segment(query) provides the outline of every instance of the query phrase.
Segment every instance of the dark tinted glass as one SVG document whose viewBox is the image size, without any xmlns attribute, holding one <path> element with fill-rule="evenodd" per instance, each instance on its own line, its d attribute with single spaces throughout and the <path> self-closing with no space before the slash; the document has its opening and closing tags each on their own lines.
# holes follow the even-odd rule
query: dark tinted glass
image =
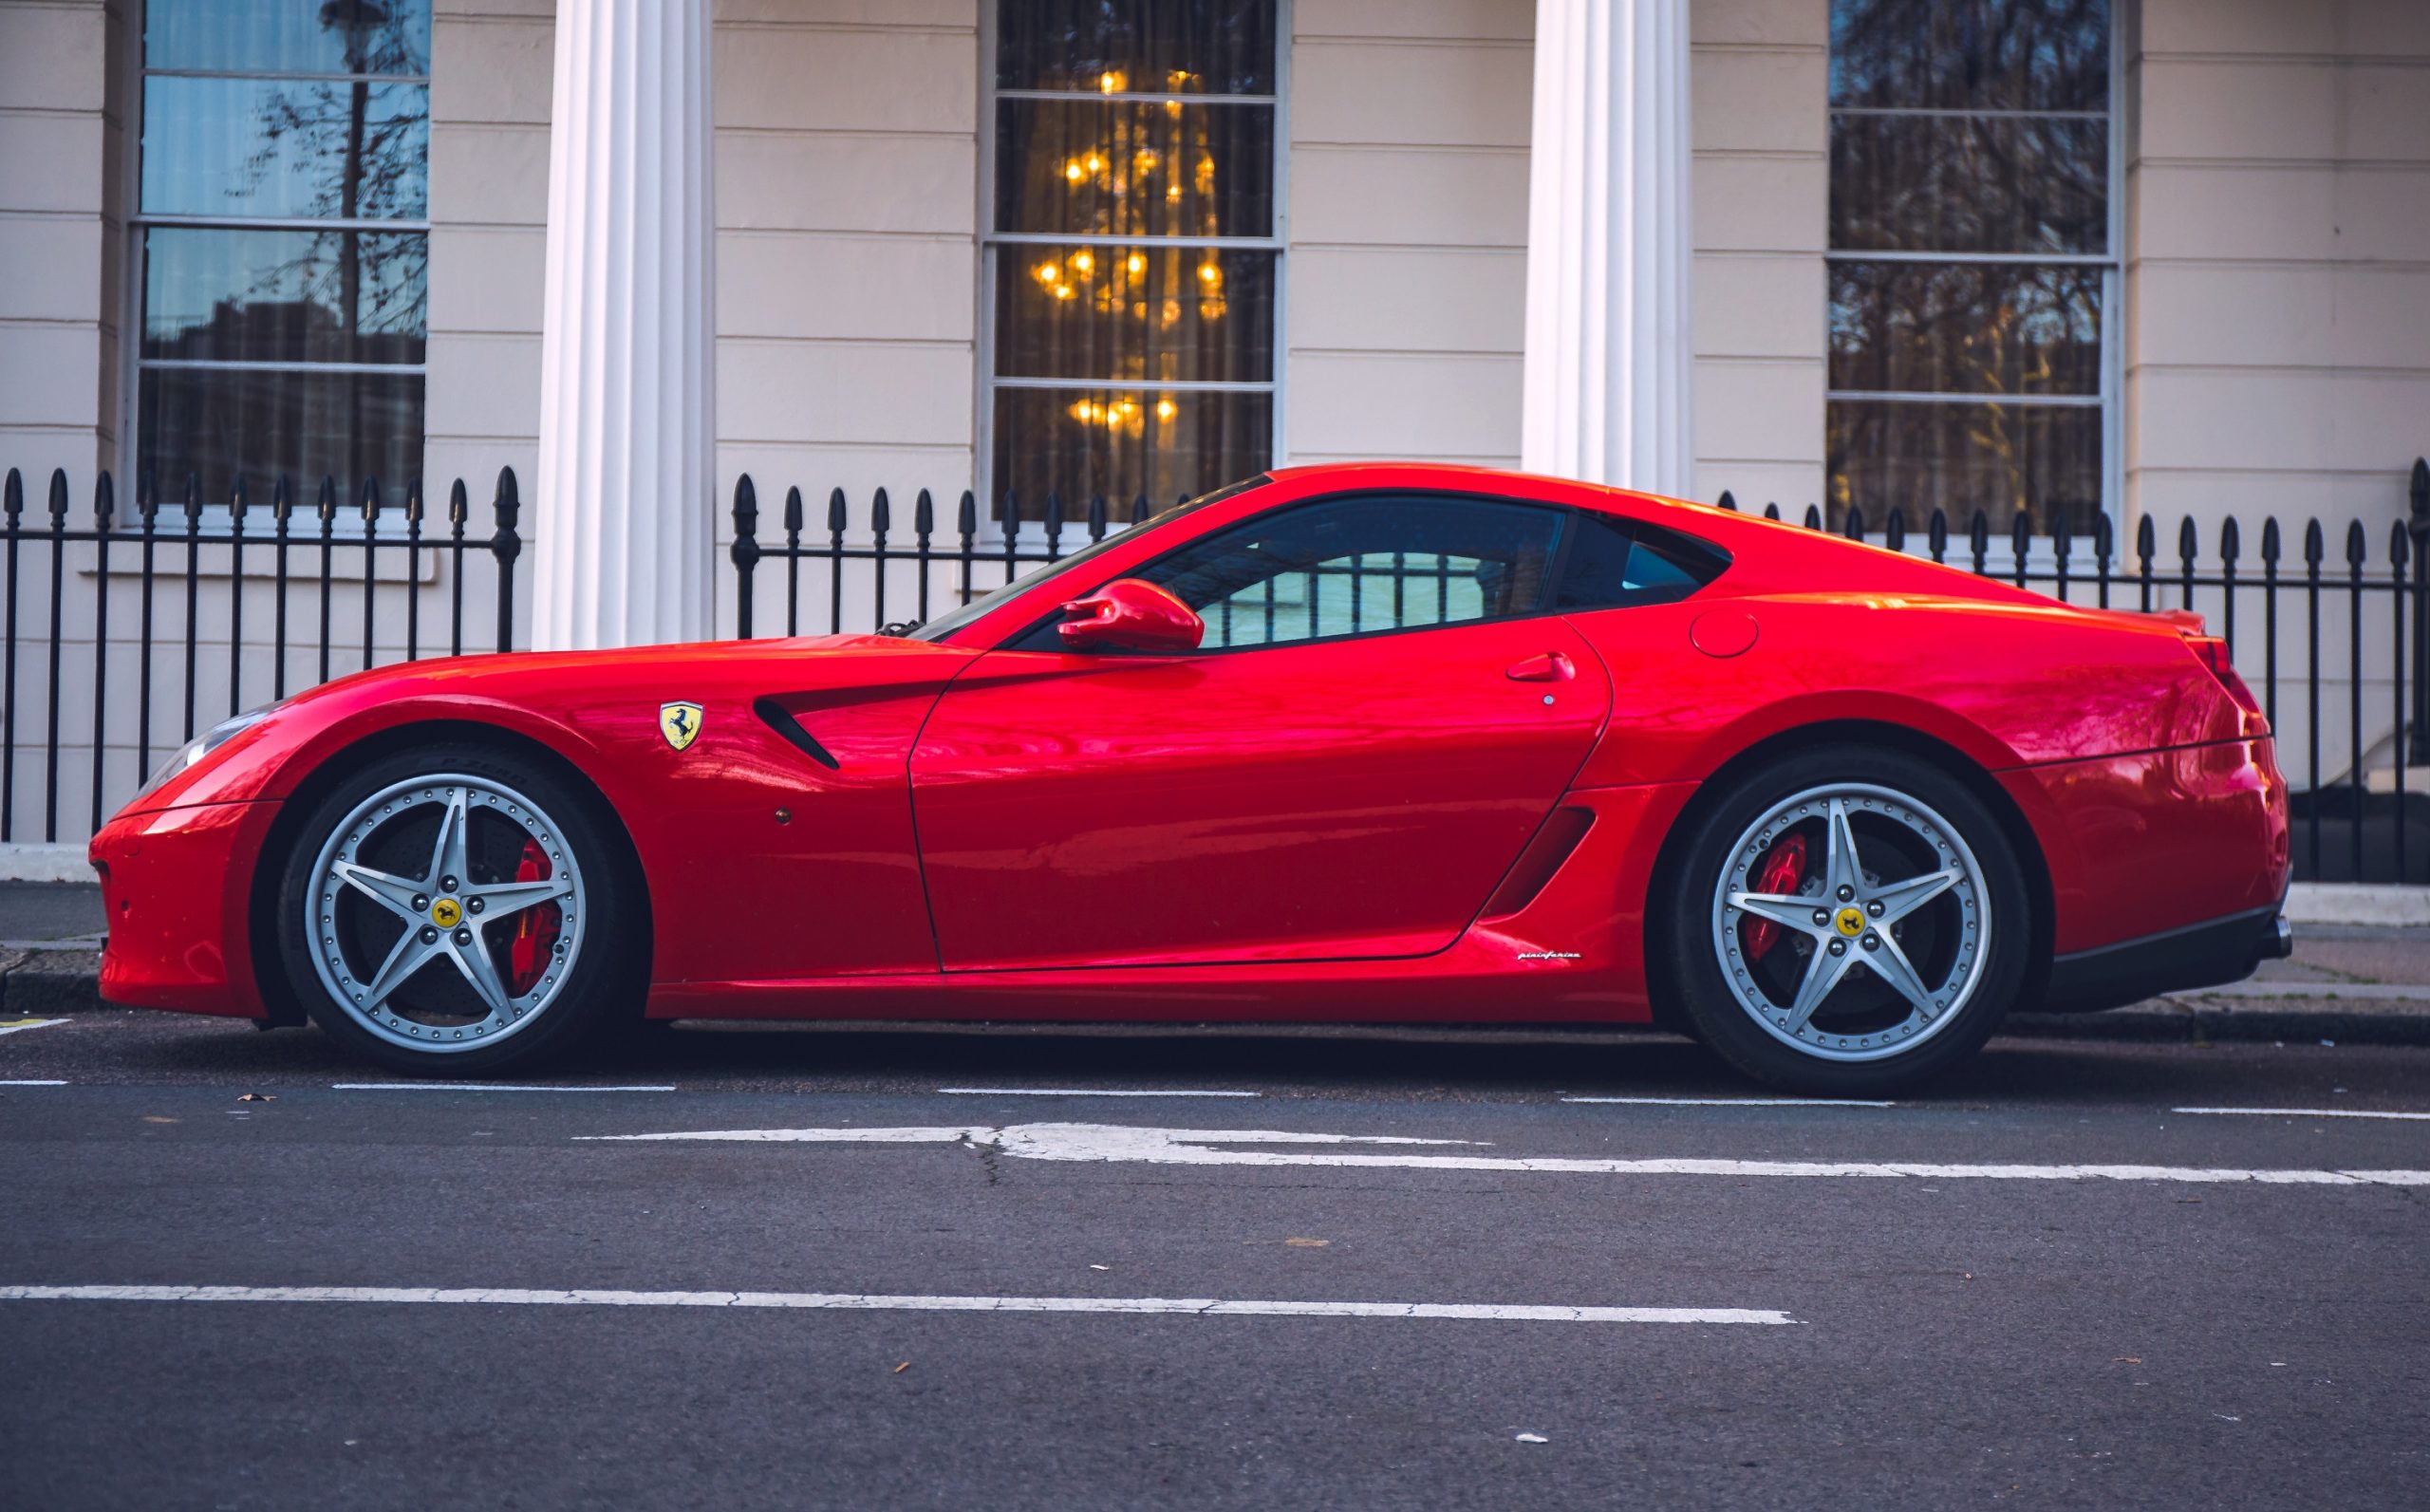
<svg viewBox="0 0 2430 1512">
<path fill-rule="evenodd" d="M 144 7 L 144 59 L 150 68 L 220 72 L 427 74 L 430 27 L 429 0 L 148 0 Z"/>
<path fill-rule="evenodd" d="M 1264 381 L 1273 377 L 1275 253 L 1150 246 L 1008 247 L 997 260 L 997 369 L 1006 376 L 1148 381 Z"/>
<path fill-rule="evenodd" d="M 2108 98 L 2110 17 L 2108 0 L 1831 0 L 1830 103 L 1835 106 L 2027 110 L 2103 110 Z"/>
<path fill-rule="evenodd" d="M 140 377 L 138 470 L 153 473 L 164 496 L 181 497 L 187 473 L 198 473 L 206 500 L 225 501 L 231 478 L 243 470 L 254 499 L 266 498 L 273 475 L 288 474 L 308 500 L 323 474 L 336 477 L 341 498 L 352 505 L 364 478 L 376 476 L 392 492 L 420 474 L 423 419 L 423 378 L 420 375 L 242 370 L 201 370 L 146 367 Z"/>
<path fill-rule="evenodd" d="M 427 215 L 428 85 L 176 77 L 144 80 L 141 209 L 148 214 L 292 218 L 421 218 Z"/>
<path fill-rule="evenodd" d="M 146 359 L 418 363 L 424 359 L 427 238 L 423 233 L 154 228 L 144 232 L 144 315 L 142 354 Z"/>
<path fill-rule="evenodd" d="M 1666 540 L 1665 534 L 1588 512 L 1572 515 L 1570 536 L 1553 606 L 1558 610 L 1581 610 L 1667 602 L 1687 596 L 1711 578 L 1720 562 L 1700 560 L 1706 553 Z"/>
<path fill-rule="evenodd" d="M 1206 619 L 1208 648 L 1248 646 L 1508 617 L 1539 611 L 1562 516 L 1554 510 L 1498 501 L 1426 496 L 1372 495 L 1320 502 L 1258 518 L 1152 564 L 1137 574 L 1170 590 Z"/>
<path fill-rule="evenodd" d="M 998 103 L 997 229 L 1003 231 L 1135 236 L 1262 236 L 1272 233 L 1273 114 L 1270 109 L 1076 99 L 1071 102 L 1010 100 Z"/>
<path fill-rule="evenodd" d="M 1944 393 L 2095 395 L 2100 391 L 2103 269 L 2080 266 L 2035 267 L 2012 264 L 1876 263 L 1837 260 L 1830 263 L 1830 388 Z"/>
<path fill-rule="evenodd" d="M 1275 5 L 1272 0 L 1007 0 L 998 10 L 998 84 L 1001 88 L 1183 94 L 1274 92 Z"/>
<path fill-rule="evenodd" d="M 1999 530 L 2022 510 L 2042 529 L 2062 513 L 2078 531 L 2087 531 L 2102 497 L 2102 410 L 2096 405 L 1999 404 L 1835 401 L 1826 405 L 1826 485 L 1835 513 L 1850 503 L 1862 507 L 1869 521 L 1879 522 L 1893 507 L 1902 508 L 1912 528 L 1937 507 L 1947 511 L 1955 533 L 1980 508 Z"/>
<path fill-rule="evenodd" d="M 1835 249 L 1978 252 L 2097 254 L 2105 251 L 2107 216 L 2107 121 L 2096 119 L 1833 115 L 1830 126 L 1830 246 Z"/>
<path fill-rule="evenodd" d="M 1043 520 L 1050 492 L 1060 496 L 1066 520 L 1081 520 L 1092 495 L 1107 495 L 1117 519 L 1128 519 L 1130 500 L 1141 493 L 1158 507 L 1262 470 L 1269 462 L 1273 395 L 1267 392 L 1211 392 L 1075 386 L 1052 388 L 999 387 L 995 393 L 991 436 L 995 497 L 1012 494 L 1024 520 Z"/>
</svg>

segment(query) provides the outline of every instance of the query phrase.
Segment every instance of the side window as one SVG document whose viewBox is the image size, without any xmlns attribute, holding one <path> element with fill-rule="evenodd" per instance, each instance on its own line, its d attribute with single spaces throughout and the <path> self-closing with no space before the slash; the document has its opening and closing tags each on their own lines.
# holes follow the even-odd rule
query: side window
<svg viewBox="0 0 2430 1512">
<path fill-rule="evenodd" d="M 1548 570 L 1564 520 L 1560 511 L 1489 499 L 1452 496 L 1368 495 L 1325 500 L 1254 519 L 1155 562 L 1136 575 L 1170 590 L 1206 622 L 1206 648 L 1253 646 L 1496 619 L 1539 612 L 1546 595 Z"/>
<path fill-rule="evenodd" d="M 1572 521 L 1573 534 L 1554 599 L 1555 610 L 1575 611 L 1672 602 L 1689 595 L 1715 577 L 1726 562 L 1715 549 L 1666 531 L 1581 511 Z"/>
</svg>

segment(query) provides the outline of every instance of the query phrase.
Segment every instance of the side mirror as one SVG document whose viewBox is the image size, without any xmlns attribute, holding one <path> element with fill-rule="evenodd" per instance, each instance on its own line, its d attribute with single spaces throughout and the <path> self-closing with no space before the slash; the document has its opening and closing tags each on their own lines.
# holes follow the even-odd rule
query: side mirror
<svg viewBox="0 0 2430 1512">
<path fill-rule="evenodd" d="M 1110 584 L 1090 597 L 1065 603 L 1060 609 L 1064 621 L 1057 628 L 1065 648 L 1075 651 L 1108 648 L 1153 652 L 1178 652 L 1198 648 L 1206 632 L 1203 620 L 1168 590 L 1139 579 L 1122 579 Z"/>
</svg>

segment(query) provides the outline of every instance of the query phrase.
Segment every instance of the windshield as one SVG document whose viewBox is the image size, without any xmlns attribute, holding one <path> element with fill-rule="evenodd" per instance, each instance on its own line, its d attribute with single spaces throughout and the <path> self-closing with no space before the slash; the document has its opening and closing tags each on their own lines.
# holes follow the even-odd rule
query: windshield
<svg viewBox="0 0 2430 1512">
<path fill-rule="evenodd" d="M 1124 531 L 1111 534 L 1069 555 L 1042 564 L 1007 585 L 978 597 L 967 604 L 926 622 L 895 631 L 913 641 L 937 642 L 981 618 L 1004 603 L 1048 580 L 1073 570 L 1119 543 L 1135 538 L 1137 532 L 1159 530 L 1192 512 L 1272 481 L 1269 476 L 1261 474 L 1181 503 Z"/>
</svg>

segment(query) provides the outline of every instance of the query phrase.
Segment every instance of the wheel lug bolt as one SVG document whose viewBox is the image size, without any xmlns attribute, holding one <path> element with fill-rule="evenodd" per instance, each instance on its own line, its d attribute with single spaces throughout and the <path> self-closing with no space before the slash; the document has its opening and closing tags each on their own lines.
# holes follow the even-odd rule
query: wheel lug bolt
<svg viewBox="0 0 2430 1512">
<path fill-rule="evenodd" d="M 477 914 L 483 911 L 485 902 L 481 899 L 477 897 L 468 901 L 466 907 L 468 912 Z"/>
<path fill-rule="evenodd" d="M 435 943 L 439 937 L 439 932 L 436 928 L 425 925 L 420 931 L 419 937 L 421 943 L 427 944 Z"/>
<path fill-rule="evenodd" d="M 412 900 L 412 905 L 418 911 L 424 911 L 428 909 L 431 900 L 427 894 L 417 893 Z"/>
<path fill-rule="evenodd" d="M 1850 902 L 1855 896 L 1854 888 L 1847 885 L 1842 885 L 1837 890 L 1836 895 L 1841 902 Z"/>
<path fill-rule="evenodd" d="M 460 928 L 455 932 L 454 940 L 458 946 L 470 946 L 473 942 L 472 932 L 467 928 Z"/>
<path fill-rule="evenodd" d="M 1813 915 L 1813 921 L 1816 925 L 1826 925 L 1830 921 L 1829 910 L 1816 909 Z"/>
<path fill-rule="evenodd" d="M 439 880 L 440 890 L 445 893 L 453 893 L 457 890 L 458 881 L 452 876 L 442 876 Z"/>
<path fill-rule="evenodd" d="M 1869 902 L 1865 908 L 1869 916 L 1879 918 L 1884 912 L 1884 905 L 1879 901 Z"/>
<path fill-rule="evenodd" d="M 1861 945 L 1868 951 L 1873 951 L 1879 948 L 1880 942 L 1878 934 L 1869 931 L 1862 937 Z"/>
<path fill-rule="evenodd" d="M 1835 957 L 1843 956 L 1847 950 L 1846 941 L 1835 939 L 1829 944 L 1829 953 Z"/>
</svg>

